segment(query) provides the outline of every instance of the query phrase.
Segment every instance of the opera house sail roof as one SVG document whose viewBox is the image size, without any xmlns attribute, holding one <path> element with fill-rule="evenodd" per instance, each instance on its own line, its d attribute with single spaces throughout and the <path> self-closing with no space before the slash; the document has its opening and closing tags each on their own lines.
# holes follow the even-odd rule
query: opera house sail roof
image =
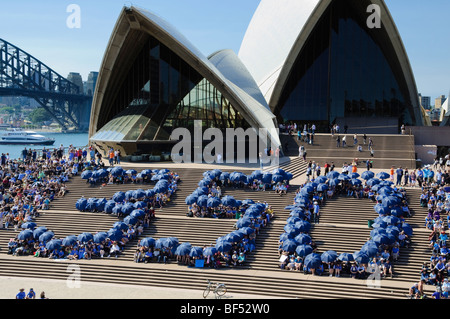
<svg viewBox="0 0 450 319">
<path fill-rule="evenodd" d="M 300 121 L 311 121 L 322 122 L 325 126 L 333 124 L 337 119 L 347 118 L 392 118 L 400 124 L 415 125 L 423 125 L 423 120 L 416 85 L 411 66 L 399 33 L 384 1 L 380 0 L 262 0 L 251 21 L 241 46 L 238 56 L 246 66 L 259 86 L 272 111 L 277 117 L 279 122 Z M 380 27 L 373 27 L 367 22 L 371 17 L 373 4 L 379 8 Z"/>
<path fill-rule="evenodd" d="M 168 23 L 156 15 L 144 9 L 133 7 L 125 7 L 118 18 L 105 53 L 99 74 L 92 107 L 89 137 L 91 142 L 95 143 L 104 149 L 110 147 L 121 147 L 125 155 L 152 150 L 151 144 L 161 147 L 164 142 L 170 142 L 172 131 L 178 127 L 193 128 L 195 121 L 201 121 L 203 129 L 210 128 L 252 128 L 256 130 L 262 128 L 272 130 L 277 127 L 276 120 L 251 75 L 232 50 L 223 50 L 206 57 L 180 33 Z M 278 134 L 271 136 L 271 140 L 275 147 L 280 144 Z"/>
</svg>

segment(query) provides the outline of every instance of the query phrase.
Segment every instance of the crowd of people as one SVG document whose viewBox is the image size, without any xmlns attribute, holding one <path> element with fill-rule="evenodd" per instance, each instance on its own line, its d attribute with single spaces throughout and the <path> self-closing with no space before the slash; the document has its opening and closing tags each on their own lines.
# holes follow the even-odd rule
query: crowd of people
<svg viewBox="0 0 450 319">
<path fill-rule="evenodd" d="M 427 209 L 428 213 L 425 218 L 424 227 L 431 231 L 428 238 L 431 255 L 429 261 L 423 263 L 420 275 L 420 281 L 410 288 L 410 297 L 418 299 L 425 297 L 423 290 L 424 285 L 431 285 L 436 287 L 436 291 L 434 292 L 432 297 L 438 299 L 449 299 L 450 285 L 448 281 L 450 277 L 450 253 L 448 245 L 448 232 L 450 228 L 450 188 L 449 183 L 434 181 L 426 181 L 426 186 L 422 186 L 422 193 L 420 199 L 420 205 Z"/>
<path fill-rule="evenodd" d="M 293 175 L 281 169 L 277 169 L 270 173 L 263 173 L 260 171 L 255 171 L 248 175 L 238 172 L 229 173 L 218 170 L 208 171 L 204 173 L 204 178 L 198 184 L 199 187 L 186 198 L 186 203 L 188 207 L 187 217 L 214 218 L 220 218 L 239 219 L 243 214 L 248 206 L 253 201 L 247 200 L 242 201 L 234 199 L 232 196 L 223 196 L 222 191 L 227 188 L 242 189 L 251 189 L 255 191 L 265 191 L 269 189 L 282 196 L 287 194 L 289 187 L 289 182 Z"/>
<path fill-rule="evenodd" d="M 318 275 L 323 275 L 326 271 L 329 276 L 340 276 L 344 274 L 352 278 L 365 279 L 370 276 L 393 277 L 394 262 L 398 260 L 401 248 L 409 246 L 411 242 L 412 228 L 407 224 L 405 218 L 411 217 L 408 205 L 407 196 L 404 188 L 395 186 L 393 182 L 386 180 L 390 177 L 386 174 L 377 178 L 373 172 L 363 173 L 358 183 L 354 182 L 361 176 L 344 169 L 341 174 L 333 170 L 326 176 L 317 176 L 300 186 L 293 204 L 286 207 L 291 213 L 279 242 L 280 268 Z M 309 254 L 317 254 L 318 247 L 314 241 L 309 235 L 311 224 L 318 224 L 320 220 L 320 207 L 330 198 L 336 196 L 349 196 L 373 200 L 378 217 L 373 222 L 370 238 L 359 251 L 354 254 L 343 253 L 339 255 L 333 251 L 327 252 L 327 258 L 311 267 L 305 261 Z M 328 257 L 331 252 L 334 258 Z M 358 184 L 356 190 L 354 184 Z"/>
<path fill-rule="evenodd" d="M 262 228 L 266 227 L 274 213 L 271 208 L 267 203 L 258 202 L 253 204 L 247 205 L 243 215 L 239 219 L 234 226 L 235 230 L 224 236 L 220 237 L 216 240 L 216 245 L 192 246 L 188 243 L 179 244 L 177 238 L 164 238 L 157 240 L 150 238 L 145 238 L 139 241 L 134 257 L 134 261 L 138 263 L 142 262 L 146 263 L 153 262 L 161 263 L 176 262 L 181 265 L 192 267 L 199 267 L 218 268 L 240 267 L 244 265 L 249 252 L 250 253 L 256 249 L 256 239 Z"/>
<path fill-rule="evenodd" d="M 0 228 L 5 229 L 13 228 L 18 231 L 24 223 L 31 222 L 40 215 L 40 211 L 49 209 L 52 201 L 56 198 L 65 196 L 68 191 L 66 184 L 73 175 L 74 166 L 83 162 L 68 160 L 62 153 L 55 150 L 49 153 L 43 152 L 41 156 L 37 156 L 35 151 L 25 148 L 23 152 L 23 158 L 12 159 L 3 153 L 1 157 L 0 168 L 0 177 L 2 182 L 0 186 Z"/>
</svg>

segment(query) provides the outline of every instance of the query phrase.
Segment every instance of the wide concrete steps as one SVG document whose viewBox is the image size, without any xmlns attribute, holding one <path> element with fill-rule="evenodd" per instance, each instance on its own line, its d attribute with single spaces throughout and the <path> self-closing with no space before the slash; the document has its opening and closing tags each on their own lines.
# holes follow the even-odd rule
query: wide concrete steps
<svg viewBox="0 0 450 319">
<path fill-rule="evenodd" d="M 412 246 L 406 250 L 402 250 L 400 260 L 394 267 L 397 277 L 393 279 L 383 280 L 381 289 L 368 289 L 365 281 L 347 281 L 343 278 L 317 278 L 297 273 L 281 271 L 278 266 L 278 241 L 289 214 L 283 207 L 292 204 L 297 186 L 293 186 L 286 196 L 281 196 L 269 191 L 263 192 L 238 189 L 224 189 L 224 195 L 232 195 L 239 199 L 252 199 L 256 201 L 267 201 L 275 209 L 275 220 L 261 231 L 256 240 L 256 250 L 249 255 L 244 269 L 226 269 L 222 270 L 200 269 L 171 265 L 167 268 L 157 264 L 137 264 L 132 261 L 138 239 L 129 242 L 121 256 L 117 259 L 78 261 L 82 268 L 83 280 L 91 281 L 197 289 L 203 289 L 205 285 L 205 278 L 225 282 L 234 292 L 291 298 L 375 298 L 403 298 L 410 282 L 418 279 L 421 262 L 429 257 L 426 252 L 425 237 L 421 233 L 415 234 Z M 192 169 L 180 169 L 181 183 L 171 202 L 164 208 L 156 211 L 156 217 L 145 231 L 142 237 L 177 237 L 180 242 L 188 242 L 195 246 L 214 244 L 216 239 L 232 231 L 235 220 L 190 218 L 186 217 L 187 206 L 183 200 L 197 187 L 198 182 L 202 177 L 203 171 Z M 317 242 L 319 253 L 328 250 L 352 253 L 360 249 L 368 238 L 370 230 L 367 226 L 367 220 L 374 218 L 373 204 L 364 200 L 340 198 L 335 200 L 331 200 L 323 207 L 321 223 L 312 227 L 311 236 Z M 57 237 L 62 237 L 87 232 L 107 231 L 119 218 L 102 213 L 79 212 L 75 210 L 75 202 L 83 193 L 86 197 L 109 198 L 117 191 L 140 188 L 147 189 L 140 184 L 113 185 L 89 187 L 79 178 L 74 178 L 67 184 L 70 191 L 66 197 L 57 199 L 52 203 L 52 210 L 42 212 L 41 216 L 36 221 L 39 226 L 45 226 L 54 231 Z M 0 266 L 5 276 L 40 276 L 44 278 L 63 279 L 67 278 L 66 263 L 30 257 L 13 257 L 5 255 L 7 241 L 17 234 L 12 229 L 0 232 Z M 288 171 L 296 169 L 298 177 L 305 169 L 305 165 L 302 161 L 294 159 L 281 167 Z M 411 197 L 411 202 L 417 201 L 415 192 Z"/>
</svg>

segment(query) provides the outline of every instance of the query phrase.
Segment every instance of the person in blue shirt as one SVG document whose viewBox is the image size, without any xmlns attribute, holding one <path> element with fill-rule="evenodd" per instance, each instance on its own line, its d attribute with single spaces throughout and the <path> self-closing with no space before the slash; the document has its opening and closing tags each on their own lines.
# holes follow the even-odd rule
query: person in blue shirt
<svg viewBox="0 0 450 319">
<path fill-rule="evenodd" d="M 35 299 L 36 295 L 33 289 L 34 288 L 30 288 L 30 290 L 27 295 L 26 298 L 27 299 Z"/>
<path fill-rule="evenodd" d="M 22 288 L 18 291 L 20 292 L 16 295 L 16 299 L 25 299 L 26 297 L 26 295 L 23 288 Z"/>
</svg>

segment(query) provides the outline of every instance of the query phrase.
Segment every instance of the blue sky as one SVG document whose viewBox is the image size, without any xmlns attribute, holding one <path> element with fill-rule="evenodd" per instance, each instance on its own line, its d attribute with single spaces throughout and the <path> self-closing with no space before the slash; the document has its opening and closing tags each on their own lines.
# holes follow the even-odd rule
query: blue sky
<svg viewBox="0 0 450 319">
<path fill-rule="evenodd" d="M 65 77 L 70 72 L 80 72 L 86 81 L 88 73 L 99 69 L 108 40 L 122 7 L 130 4 L 143 7 L 159 15 L 172 24 L 206 55 L 218 50 L 228 48 L 238 52 L 247 27 L 260 0 L 137 0 L 133 1 L 103 0 L 57 0 L 17 0 L 2 3 L 2 10 L 0 14 L 0 37 L 18 46 L 42 61 Z M 442 94 L 448 96 L 450 89 L 450 29 L 448 19 L 450 11 L 450 1 L 446 0 L 385 0 L 395 21 L 404 42 L 416 79 L 419 92 L 433 99 Z M 67 28 L 66 21 L 70 14 L 65 11 L 70 4 L 78 4 L 81 10 L 81 28 Z"/>
</svg>

